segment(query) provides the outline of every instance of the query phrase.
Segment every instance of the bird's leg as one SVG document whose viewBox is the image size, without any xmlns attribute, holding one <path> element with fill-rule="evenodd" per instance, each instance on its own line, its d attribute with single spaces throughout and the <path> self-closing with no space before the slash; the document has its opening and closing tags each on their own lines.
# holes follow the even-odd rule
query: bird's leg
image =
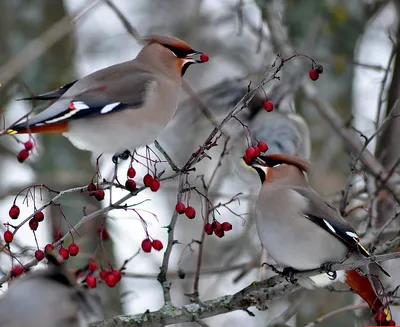
<svg viewBox="0 0 400 327">
<path fill-rule="evenodd" d="M 331 269 L 333 264 L 332 262 L 325 262 L 327 263 L 323 263 L 320 268 L 321 268 L 321 270 L 325 272 L 328 276 L 330 280 L 332 280 L 336 279 L 337 275 L 336 271 L 332 271 Z"/>
<path fill-rule="evenodd" d="M 293 284 L 295 284 L 297 280 L 296 278 L 295 280 L 294 274 L 299 271 L 291 267 L 285 267 L 282 272 L 281 275 L 289 282 Z"/>
</svg>

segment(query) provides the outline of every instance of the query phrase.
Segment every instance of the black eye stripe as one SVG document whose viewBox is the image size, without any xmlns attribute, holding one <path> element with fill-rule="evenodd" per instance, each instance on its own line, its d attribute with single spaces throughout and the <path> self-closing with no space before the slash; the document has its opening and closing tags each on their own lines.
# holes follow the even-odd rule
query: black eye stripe
<svg viewBox="0 0 400 327">
<path fill-rule="evenodd" d="M 268 167 L 273 167 L 277 165 L 283 164 L 283 161 L 275 159 L 272 159 L 268 158 L 265 162 Z"/>
<path fill-rule="evenodd" d="M 163 44 L 163 46 L 167 48 L 173 52 L 177 57 L 181 59 L 185 57 L 190 54 L 194 53 L 195 51 L 192 49 L 187 50 L 179 48 L 174 47 L 169 45 Z"/>
</svg>

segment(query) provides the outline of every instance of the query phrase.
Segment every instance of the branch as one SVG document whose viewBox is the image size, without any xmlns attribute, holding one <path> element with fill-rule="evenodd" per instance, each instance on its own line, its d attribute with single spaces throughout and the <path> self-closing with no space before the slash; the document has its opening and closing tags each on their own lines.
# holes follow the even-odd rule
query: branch
<svg viewBox="0 0 400 327">
<path fill-rule="evenodd" d="M 263 310 L 267 309 L 267 303 L 288 295 L 300 289 L 300 285 L 289 283 L 282 275 L 276 275 L 268 279 L 260 282 L 254 282 L 240 291 L 232 295 L 228 295 L 197 303 L 189 304 L 179 307 L 171 305 L 164 305 L 160 310 L 152 312 L 147 311 L 143 314 L 133 315 L 118 316 L 111 319 L 91 324 L 90 327 L 120 327 L 124 326 L 135 327 L 159 327 L 168 325 L 194 321 L 238 310 L 242 310 L 246 311 L 250 306 L 256 306 L 259 310 Z M 353 263 L 348 264 L 334 263 L 331 267 L 331 271 L 355 269 L 371 262 L 371 259 L 366 258 Z M 314 270 L 300 272 L 293 274 L 294 279 L 306 278 L 314 276 L 324 272 L 320 269 L 312 269 Z M 395 252 L 374 257 L 373 260 L 379 262 L 395 259 L 400 257 L 400 252 Z"/>
</svg>

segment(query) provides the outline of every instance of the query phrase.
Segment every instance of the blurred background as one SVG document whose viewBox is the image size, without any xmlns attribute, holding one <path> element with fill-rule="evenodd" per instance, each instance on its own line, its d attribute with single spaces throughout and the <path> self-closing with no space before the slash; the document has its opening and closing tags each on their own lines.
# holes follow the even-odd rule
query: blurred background
<svg viewBox="0 0 400 327">
<path fill-rule="evenodd" d="M 304 0 L 300 1 L 246 0 L 111 0 L 139 35 L 167 34 L 179 37 L 210 56 L 208 64 L 192 66 L 186 74 L 179 107 L 174 120 L 166 129 L 159 142 L 178 166 L 182 166 L 212 130 L 214 122 L 220 121 L 246 92 L 249 82 L 256 83 L 279 53 L 286 55 L 270 32 L 275 31 L 297 53 L 307 54 L 324 67 L 324 72 L 316 83 L 308 80 L 311 61 L 299 57 L 285 64 L 278 80 L 269 83 L 263 88 L 276 107 L 272 114 L 262 110 L 265 93 L 261 92 L 239 116 L 257 138 L 268 143 L 272 152 L 294 153 L 310 159 L 314 165 L 309 177 L 314 188 L 337 205 L 350 173 L 352 158 L 343 141 L 305 95 L 304 83 L 313 83 L 317 97 L 331 104 L 346 126 L 355 128 L 361 141 L 373 134 L 399 96 L 399 19 L 400 1 L 394 0 Z M 41 110 L 39 103 L 15 101 L 19 97 L 46 92 L 101 68 L 134 58 L 141 47 L 107 1 L 59 0 L 2 0 L 0 4 L 1 18 L 0 23 L 0 108 L 4 110 L 2 126 L 8 126 L 34 107 Z M 189 179 L 193 186 L 202 187 L 200 175 L 209 180 L 217 165 L 227 136 L 230 149 L 207 192 L 214 204 L 229 201 L 235 194 L 242 192 L 241 201 L 232 202 L 230 209 L 240 217 L 223 207 L 219 212 L 218 220 L 232 223 L 233 229 L 221 240 L 214 235 L 205 237 L 199 289 L 201 301 L 238 291 L 253 281 L 268 276 L 259 267 L 262 262 L 261 247 L 252 219 L 252 205 L 259 188 L 258 177 L 241 165 L 240 157 L 246 148 L 246 137 L 241 123 L 231 122 L 224 130 L 224 136 L 210 153 L 212 160 L 203 160 Z M 87 152 L 77 150 L 61 135 L 47 135 L 35 138 L 38 145 L 34 156 L 23 164 L 17 163 L 16 156 L 21 147 L 12 137 L 0 137 L 0 220 L 6 222 L 15 194 L 31 184 L 45 184 L 56 191 L 89 184 L 95 172 L 96 159 Z M 156 278 L 163 256 L 162 252 L 138 255 L 127 264 L 127 276 L 113 289 L 99 287 L 107 309 L 107 318 L 124 313 L 131 314 L 158 309 L 163 305 L 162 290 Z M 266 312 L 251 310 L 256 316 L 251 318 L 246 312 L 235 312 L 203 320 L 210 326 L 265 326 L 289 307 L 298 308 L 288 324 L 300 327 L 326 313 L 354 302 L 354 296 L 349 293 L 336 293 L 321 289 L 274 302 Z M 203 221 L 201 215 L 204 204 L 196 193 L 191 193 L 190 203 L 199 213 L 194 221 L 179 216 L 175 237 L 180 243 L 173 248 L 169 269 L 174 305 L 190 303 L 186 293 L 193 293 L 193 278 L 200 247 L 191 240 L 201 240 Z M 106 221 L 112 241 L 105 242 L 107 253 L 117 267 L 136 253 L 145 235 L 140 220 L 131 212 L 113 211 Z M 131 204 L 150 199 L 139 207 L 156 214 L 157 219 L 143 211 L 151 235 L 167 243 L 166 225 L 170 222 L 177 199 L 178 179 L 162 183 L 160 192 L 154 193 L 147 190 L 127 203 Z M 400 148 L 396 144 L 400 131 L 396 123 L 389 126 L 368 148 L 374 152 L 388 170 L 399 155 Z M 84 215 L 99 209 L 104 203 L 78 193 L 62 197 L 62 211 L 73 225 Z M 98 244 L 96 228 L 102 221 L 100 217 L 80 228 L 81 255 L 68 263 L 73 267 L 82 266 L 91 258 Z M 62 220 L 58 209 L 52 206 L 45 214 L 46 224 L 37 231 L 39 248 L 53 240 Z M 23 262 L 36 249 L 35 240 L 27 225 L 17 234 L 15 248 Z M 353 326 L 360 323 L 353 310 L 335 316 L 323 322 L 324 326 Z M 103 156 L 100 162 L 102 176 L 112 176 L 111 158 Z M 3 254 L 0 258 L 0 274 L 9 272 L 11 258 Z M 21 217 L 33 213 L 33 204 L 25 205 L 20 198 Z M 364 186 L 363 176 L 355 174 L 351 182 L 355 188 Z M 119 167 L 121 181 L 126 180 L 126 163 Z M 378 211 L 381 216 L 394 208 L 387 203 Z M 368 218 L 365 214 L 353 216 L 355 225 Z M 113 190 L 113 200 L 123 197 L 124 192 Z M 206 107 L 215 120 L 207 118 L 200 109 Z M 187 273 L 184 279 L 178 279 L 178 270 Z M 142 177 L 146 170 L 135 166 Z M 43 202 L 50 199 L 44 191 Z M 63 234 L 68 226 L 62 222 Z M 197 325 L 186 323 L 181 326 Z"/>
</svg>

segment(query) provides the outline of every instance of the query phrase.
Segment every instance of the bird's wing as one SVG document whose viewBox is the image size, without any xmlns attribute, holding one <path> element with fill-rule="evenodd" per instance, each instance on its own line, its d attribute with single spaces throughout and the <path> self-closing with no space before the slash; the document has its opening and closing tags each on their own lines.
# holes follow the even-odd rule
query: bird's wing
<svg viewBox="0 0 400 327">
<path fill-rule="evenodd" d="M 12 128 L 9 133 L 17 132 L 22 133 L 29 128 L 33 133 L 36 126 L 42 130 L 48 126 L 67 122 L 72 120 L 99 115 L 104 115 L 127 109 L 137 109 L 142 107 L 146 101 L 150 93 L 156 89 L 158 84 L 153 74 L 146 72 L 140 71 L 135 74 L 124 72 L 112 74 L 106 79 L 95 75 L 90 77 L 90 79 L 83 79 L 74 84 L 68 91 L 63 94 L 61 98 L 46 109 L 28 121 L 17 125 Z"/>
<path fill-rule="evenodd" d="M 320 195 L 310 188 L 299 188 L 295 187 L 293 189 L 308 200 L 308 204 L 307 209 L 304 210 L 303 215 L 308 219 L 316 224 L 341 241 L 351 249 L 359 248 L 358 249 L 362 255 L 369 257 L 369 253 L 359 242 L 360 238 L 356 232 L 341 215 L 339 211 L 333 206 L 326 202 Z"/>
<path fill-rule="evenodd" d="M 54 100 L 58 99 L 79 80 L 75 80 L 71 82 L 60 87 L 56 89 L 42 94 L 30 96 L 31 97 L 20 98 L 16 100 L 22 100 Z"/>
</svg>

